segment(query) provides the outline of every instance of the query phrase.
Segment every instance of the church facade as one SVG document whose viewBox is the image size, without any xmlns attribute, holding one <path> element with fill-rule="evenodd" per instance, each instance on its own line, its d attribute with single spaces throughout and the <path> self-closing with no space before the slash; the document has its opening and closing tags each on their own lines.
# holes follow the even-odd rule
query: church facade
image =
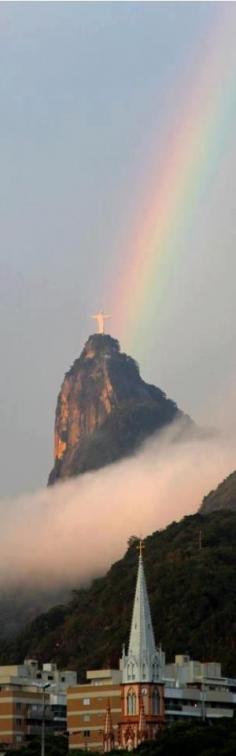
<svg viewBox="0 0 236 756">
<path fill-rule="evenodd" d="M 121 707 L 122 713 L 119 728 L 120 744 L 122 748 L 132 749 L 145 739 L 153 739 L 157 736 L 158 732 L 164 721 L 164 687 L 161 682 L 164 672 L 165 656 L 161 648 L 156 648 L 143 565 L 142 550 L 142 544 L 140 544 L 139 563 L 128 651 L 126 656 L 124 648 L 120 666 L 122 675 L 121 698 Z"/>
<path fill-rule="evenodd" d="M 162 682 L 165 663 L 165 656 L 161 648 L 156 648 L 143 564 L 142 544 L 140 544 L 139 562 L 128 650 L 127 655 L 124 647 L 120 664 L 120 670 L 103 670 L 87 673 L 87 679 L 91 680 L 90 684 L 78 686 L 68 691 L 68 728 L 70 735 L 70 749 L 84 747 L 87 750 L 99 750 L 108 752 L 115 748 L 132 750 L 145 740 L 155 739 L 164 723 L 165 712 L 164 701 L 164 686 Z"/>
</svg>

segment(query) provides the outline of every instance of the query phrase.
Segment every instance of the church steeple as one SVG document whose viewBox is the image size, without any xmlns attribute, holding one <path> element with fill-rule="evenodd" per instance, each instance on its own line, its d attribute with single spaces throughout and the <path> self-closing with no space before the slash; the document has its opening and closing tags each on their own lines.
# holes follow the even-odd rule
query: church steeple
<svg viewBox="0 0 236 756">
<path fill-rule="evenodd" d="M 144 571 L 142 554 L 143 546 L 140 542 L 139 557 L 139 561 L 135 595 L 134 601 L 130 635 L 128 653 L 127 657 L 123 651 L 123 657 L 121 665 L 123 672 L 123 683 L 132 682 L 156 682 L 160 680 L 165 659 L 164 655 L 161 649 L 156 648 L 149 602 Z"/>
<path fill-rule="evenodd" d="M 107 705 L 105 721 L 103 737 L 104 747 L 104 752 L 110 752 L 114 747 L 114 733 L 112 724 L 111 711 L 110 704 L 110 700 L 108 700 Z"/>
<path fill-rule="evenodd" d="M 133 655 L 140 659 L 147 654 L 151 656 L 155 653 L 156 649 L 150 609 L 144 572 L 142 553 L 140 548 L 138 571 L 135 596 L 134 601 L 129 646 L 129 654 Z"/>
</svg>

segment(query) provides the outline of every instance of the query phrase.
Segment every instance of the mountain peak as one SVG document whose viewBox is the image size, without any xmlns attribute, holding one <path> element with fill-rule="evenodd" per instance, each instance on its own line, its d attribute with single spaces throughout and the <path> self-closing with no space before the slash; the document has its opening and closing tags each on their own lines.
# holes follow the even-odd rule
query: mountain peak
<svg viewBox="0 0 236 756">
<path fill-rule="evenodd" d="M 138 366 L 134 359 L 121 352 L 119 342 L 109 335 L 96 333 L 89 337 L 80 355 L 66 374 L 57 401 L 55 428 L 55 457 L 54 466 L 49 478 L 49 485 L 62 478 L 67 478 L 89 470 L 96 469 L 128 455 L 132 453 L 146 437 L 159 430 L 176 418 L 182 416 L 175 403 L 168 399 L 160 389 L 143 381 L 140 375 Z"/>
<path fill-rule="evenodd" d="M 110 356 L 112 354 L 120 352 L 120 348 L 119 341 L 107 334 L 103 334 L 95 333 L 89 337 L 85 345 L 81 356 L 89 357 L 98 356 L 98 357 L 106 354 Z"/>
</svg>

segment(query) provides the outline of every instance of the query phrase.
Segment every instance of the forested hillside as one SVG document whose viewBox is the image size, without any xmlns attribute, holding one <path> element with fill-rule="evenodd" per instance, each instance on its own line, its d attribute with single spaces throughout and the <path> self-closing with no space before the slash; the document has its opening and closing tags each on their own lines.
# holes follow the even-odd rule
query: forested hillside
<svg viewBox="0 0 236 756">
<path fill-rule="evenodd" d="M 194 657 L 202 660 L 217 659 L 223 661 L 223 670 L 236 676 L 236 512 L 222 511 L 205 516 L 198 514 L 184 518 L 181 522 L 171 524 L 161 532 L 156 532 L 145 539 L 144 563 L 157 643 L 161 642 L 169 660 L 177 653 L 188 651 Z M 1 646 L 1 662 L 20 661 L 26 656 L 35 657 L 43 661 L 54 660 L 61 665 L 79 669 L 79 678 L 83 680 L 85 669 L 108 665 L 117 665 L 123 643 L 127 644 L 130 624 L 137 568 L 137 548 L 133 541 L 122 560 L 113 565 L 105 577 L 94 580 L 90 588 L 75 590 L 69 604 L 58 606 L 34 620 L 14 642 Z"/>
</svg>

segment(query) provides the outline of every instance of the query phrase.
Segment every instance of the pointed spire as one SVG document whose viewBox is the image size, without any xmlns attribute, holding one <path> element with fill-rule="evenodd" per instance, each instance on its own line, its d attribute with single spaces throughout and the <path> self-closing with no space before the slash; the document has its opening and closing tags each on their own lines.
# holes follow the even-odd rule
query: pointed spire
<svg viewBox="0 0 236 756">
<path fill-rule="evenodd" d="M 105 721 L 104 732 L 107 735 L 111 735 L 113 731 L 112 725 L 111 712 L 110 705 L 110 701 L 108 698 L 107 704 Z"/>
<path fill-rule="evenodd" d="M 137 579 L 134 603 L 129 644 L 129 653 L 134 655 L 141 659 L 144 654 L 153 655 L 156 651 L 154 635 L 149 602 L 144 572 L 142 552 L 143 550 L 143 545 L 140 540 L 139 551 L 139 562 Z"/>
<path fill-rule="evenodd" d="M 110 706 L 110 701 L 108 698 L 107 704 L 105 720 L 104 731 L 103 735 L 104 745 L 104 752 L 110 752 L 114 746 L 114 733 L 112 723 L 111 711 Z"/>
<path fill-rule="evenodd" d="M 141 540 L 139 546 L 139 560 L 136 586 L 131 626 L 128 652 L 127 656 L 123 655 L 121 666 L 123 670 L 123 683 L 132 682 L 154 682 L 160 680 L 160 675 L 164 662 L 164 655 L 162 651 L 156 649 L 152 621 L 143 564 L 143 558 L 142 554 L 144 546 Z"/>
<path fill-rule="evenodd" d="M 146 720 L 143 700 L 141 695 L 140 704 L 139 718 L 138 733 L 138 741 L 139 743 L 143 741 L 146 737 Z"/>
</svg>

